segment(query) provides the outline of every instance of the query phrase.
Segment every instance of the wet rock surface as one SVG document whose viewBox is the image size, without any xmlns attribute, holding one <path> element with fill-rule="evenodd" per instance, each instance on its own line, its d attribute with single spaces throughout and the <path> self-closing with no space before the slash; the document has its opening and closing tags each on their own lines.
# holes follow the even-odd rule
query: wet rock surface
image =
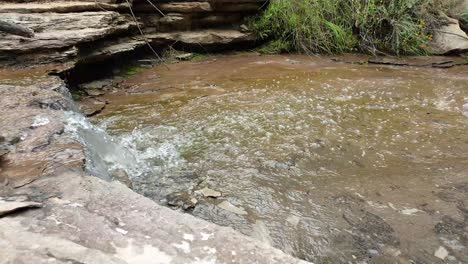
<svg viewBox="0 0 468 264">
<path fill-rule="evenodd" d="M 149 173 L 144 172 L 133 179 L 135 190 L 163 204 L 167 195 L 184 193 L 197 196 L 197 203 L 187 211 L 194 215 L 220 225 L 228 226 L 298 257 L 316 263 L 339 263 L 356 262 L 379 263 L 437 263 L 465 261 L 466 200 L 467 152 L 464 108 L 466 81 L 466 66 L 451 57 L 411 58 L 405 61 L 382 59 L 354 58 L 366 62 L 353 65 L 333 62 L 328 58 L 314 58 L 298 56 L 239 56 L 210 57 L 196 62 L 185 62 L 141 71 L 123 82 L 122 89 L 101 96 L 110 103 L 93 121 L 102 124 L 118 140 L 130 141 L 136 155 L 152 165 Z M 207 188 L 223 195 L 203 195 L 198 191 Z M 171 202 L 178 207 L 185 206 L 176 199 Z M 451 64 L 449 68 L 437 66 Z"/>
</svg>

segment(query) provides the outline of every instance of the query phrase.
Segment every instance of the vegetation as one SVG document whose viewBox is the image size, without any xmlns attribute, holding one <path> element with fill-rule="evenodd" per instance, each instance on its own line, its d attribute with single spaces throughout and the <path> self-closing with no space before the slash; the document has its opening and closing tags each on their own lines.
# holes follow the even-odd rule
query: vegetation
<svg viewBox="0 0 468 264">
<path fill-rule="evenodd" d="M 431 39 L 433 30 L 445 21 L 443 13 L 450 1 L 446 0 L 271 0 L 269 6 L 262 15 L 252 20 L 251 27 L 261 39 L 268 41 L 261 51 L 268 53 L 295 51 L 310 53 L 326 53 L 331 54 L 355 51 L 368 52 L 374 54 L 423 55 L 428 53 L 428 43 Z"/>
</svg>

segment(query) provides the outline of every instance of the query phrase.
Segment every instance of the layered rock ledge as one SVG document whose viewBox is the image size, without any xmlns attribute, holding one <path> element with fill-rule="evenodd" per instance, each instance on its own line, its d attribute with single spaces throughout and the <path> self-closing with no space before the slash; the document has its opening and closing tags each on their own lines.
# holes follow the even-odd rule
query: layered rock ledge
<svg viewBox="0 0 468 264">
<path fill-rule="evenodd" d="M 154 49 L 161 50 L 175 43 L 186 48 L 193 48 L 195 41 L 197 47 L 207 51 L 221 49 L 237 49 L 255 41 L 252 34 L 239 30 L 245 18 L 256 13 L 264 4 L 264 0 L 244 0 L 240 1 L 228 0 L 206 1 L 125 1 L 32 1 L 26 2 L 12 1 L 0 4 L 0 16 L 3 21 L 14 23 L 22 27 L 33 30 L 35 34 L 32 38 L 28 38 L 0 33 L 0 63 L 43 63 L 60 62 L 87 63 L 110 58 L 140 50 L 149 51 L 146 43 L 151 43 Z M 88 51 L 90 46 L 94 47 L 92 54 Z"/>
</svg>

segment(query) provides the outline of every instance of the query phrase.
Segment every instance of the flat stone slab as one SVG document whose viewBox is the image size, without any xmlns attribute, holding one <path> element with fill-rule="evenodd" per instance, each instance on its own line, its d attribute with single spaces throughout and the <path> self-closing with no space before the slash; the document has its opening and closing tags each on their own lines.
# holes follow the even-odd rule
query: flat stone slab
<svg viewBox="0 0 468 264">
<path fill-rule="evenodd" d="M 176 32 L 164 33 L 148 34 L 146 37 L 152 41 L 152 43 L 160 44 L 164 44 L 173 43 L 179 42 L 183 44 L 194 45 L 192 44 L 207 45 L 224 45 L 247 42 L 255 41 L 254 35 L 250 33 L 245 33 L 235 30 L 215 30 L 210 29 L 208 30 L 203 30 L 187 32 L 182 31 Z"/>
<path fill-rule="evenodd" d="M 126 3 L 122 4 L 115 4 L 94 2 L 72 1 L 56 1 L 54 2 L 28 3 L 4 3 L 0 4 L 0 13 L 21 13 L 25 14 L 32 13 L 69 13 L 74 12 L 97 11 L 115 11 L 128 9 L 128 5 Z"/>
<path fill-rule="evenodd" d="M 25 14 L 17 13 L 0 13 L 0 17 L 4 20 L 16 23 L 22 26 L 33 29 L 36 35 L 32 38 L 26 38 L 10 35 L 0 34 L 0 51 L 19 52 L 21 53 L 30 52 L 37 49 L 55 49 L 73 46 L 80 43 L 89 42 L 104 38 L 110 35 L 125 32 L 134 24 L 129 16 L 110 11 L 104 11 L 100 12 L 92 12 L 70 13 L 63 14 L 57 13 L 49 13 L 46 15 L 38 13 Z"/>
<path fill-rule="evenodd" d="M 260 263 L 306 263 L 258 241 L 240 234 L 229 228 L 218 226 L 192 216 L 158 205 L 151 200 L 133 192 L 122 184 L 117 182 L 106 182 L 94 177 L 82 176 L 70 172 L 56 177 L 46 178 L 37 181 L 20 191 L 41 197 L 46 197 L 53 193 L 62 193 L 59 198 L 44 198 L 44 209 L 29 211 L 14 217 L 0 218 L 0 244 L 4 245 L 0 253 L 0 263 L 42 263 L 46 261 L 89 263 Z"/>
</svg>

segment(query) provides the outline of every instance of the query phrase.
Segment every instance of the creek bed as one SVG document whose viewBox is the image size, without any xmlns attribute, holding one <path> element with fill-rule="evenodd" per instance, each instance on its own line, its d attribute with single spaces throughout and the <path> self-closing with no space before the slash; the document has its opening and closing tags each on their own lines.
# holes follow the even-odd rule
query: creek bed
<svg viewBox="0 0 468 264">
<path fill-rule="evenodd" d="M 109 104 L 91 119 L 135 156 L 139 164 L 129 172 L 134 190 L 159 202 L 185 208 L 188 213 L 218 224 L 231 227 L 301 258 L 318 263 L 356 262 L 360 261 L 433 263 L 439 261 L 468 262 L 467 246 L 468 178 L 468 128 L 468 88 L 468 66 L 459 66 L 448 69 L 421 67 L 400 67 L 338 63 L 323 57 L 242 55 L 209 57 L 196 62 L 185 62 L 143 70 L 125 79 L 123 83 L 124 89 L 116 89 L 98 97 Z"/>
</svg>

